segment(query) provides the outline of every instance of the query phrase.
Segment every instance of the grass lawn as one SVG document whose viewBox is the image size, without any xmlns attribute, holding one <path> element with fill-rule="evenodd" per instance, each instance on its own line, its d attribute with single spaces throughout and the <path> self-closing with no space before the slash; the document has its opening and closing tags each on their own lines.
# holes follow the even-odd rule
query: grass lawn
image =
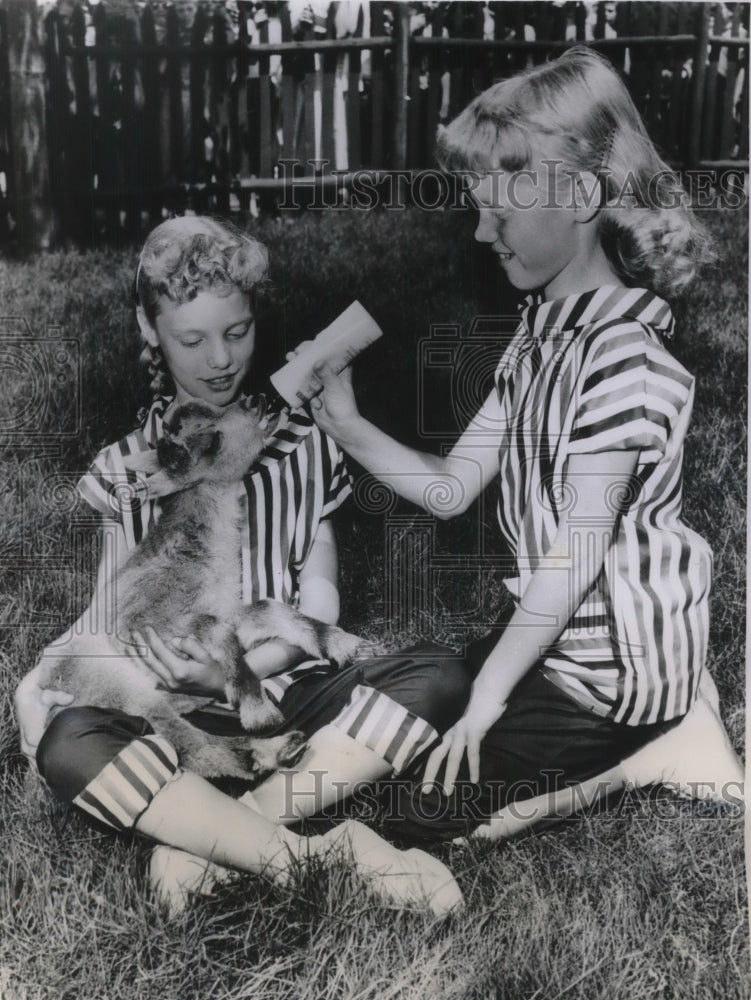
<svg viewBox="0 0 751 1000">
<path fill-rule="evenodd" d="M 11 705 L 12 689 L 42 648 L 86 607 L 96 564 L 96 526 L 71 488 L 97 449 L 130 429 L 145 398 L 137 363 L 139 347 L 128 297 L 136 251 L 59 252 L 24 264 L 0 264 L 2 316 L 0 377 L 0 483 L 3 501 L 0 583 L 0 774 L 3 784 L 0 813 L 5 863 L 0 874 L 0 996 L 5 1000 L 291 1000 L 383 1000 L 387 998 L 551 1000 L 558 998 L 737 998 L 749 996 L 749 940 L 742 817 L 664 796 L 628 795 L 619 805 L 513 842 L 441 848 L 467 896 L 467 912 L 441 926 L 422 914 L 392 911 L 370 899 L 346 870 L 309 869 L 285 890 L 246 875 L 172 922 L 152 903 L 145 884 L 143 845 L 96 830 L 52 802 L 20 755 Z M 358 394 L 364 413 L 403 440 L 435 449 L 450 441 L 492 375 L 492 346 L 477 336 L 456 349 L 454 369 L 426 360 L 431 323 L 468 329 L 474 316 L 513 314 L 514 301 L 488 252 L 472 245 L 469 214 L 408 212 L 343 213 L 267 221 L 260 227 L 274 260 L 274 293 L 259 321 L 258 378 L 282 360 L 285 349 L 315 332 L 356 297 L 372 311 L 386 332 L 357 370 Z M 710 661 L 732 740 L 742 751 L 744 730 L 747 318 L 747 224 L 742 212 L 712 215 L 721 265 L 681 303 L 675 353 L 698 379 L 685 471 L 685 520 L 709 540 L 715 554 Z M 473 567 L 473 557 L 499 551 L 492 502 L 477 504 L 463 517 L 434 526 L 407 504 L 395 504 L 363 476 L 340 524 L 343 625 L 394 644 L 430 633 L 455 644 L 481 633 L 502 607 L 501 562 L 482 573 Z M 409 563 L 417 570 L 395 599 L 393 585 Z M 444 557 L 430 579 L 422 572 L 436 555 Z"/>
</svg>

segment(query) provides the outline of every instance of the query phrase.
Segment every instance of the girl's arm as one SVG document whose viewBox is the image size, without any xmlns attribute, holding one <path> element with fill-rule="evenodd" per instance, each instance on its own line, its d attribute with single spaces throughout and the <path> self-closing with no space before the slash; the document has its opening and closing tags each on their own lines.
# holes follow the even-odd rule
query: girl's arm
<svg viewBox="0 0 751 1000">
<path fill-rule="evenodd" d="M 559 636 L 601 571 L 609 550 L 618 517 L 617 506 L 613 499 L 619 487 L 629 483 L 636 467 L 637 453 L 631 450 L 590 455 L 575 455 L 568 460 L 567 483 L 574 491 L 574 502 L 562 518 L 555 538 L 542 563 L 534 573 L 508 625 L 474 681 L 469 703 L 462 719 L 449 731 L 429 759 L 424 778 L 427 787 L 433 782 L 444 759 L 446 763 L 444 785 L 449 795 L 466 751 L 471 781 L 479 781 L 480 744 L 486 732 L 500 717 L 515 686 Z"/>
<path fill-rule="evenodd" d="M 37 682 L 38 668 L 34 667 L 21 681 L 14 694 L 14 705 L 20 733 L 21 750 L 30 760 L 34 761 L 37 747 L 47 725 L 50 712 L 53 708 L 70 705 L 74 696 L 60 690 L 39 688 Z M 122 526 L 113 520 L 105 519 L 102 525 L 101 540 L 101 552 L 96 583 L 96 592 L 101 594 L 112 579 L 127 554 L 126 538 Z M 85 611 L 82 616 L 69 631 L 83 627 L 91 629 L 93 624 Z"/>
<path fill-rule="evenodd" d="M 299 607 L 302 612 L 328 624 L 336 624 L 339 618 L 340 606 L 338 583 L 338 554 L 336 536 L 332 522 L 328 519 L 320 522 L 318 530 L 307 560 L 300 573 L 299 582 Z"/>
<path fill-rule="evenodd" d="M 337 376 L 327 364 L 316 366 L 309 390 L 318 394 L 311 401 L 312 414 L 318 426 L 367 470 L 402 496 L 440 518 L 449 518 L 465 511 L 499 471 L 498 451 L 504 424 L 497 393 L 492 392 L 450 453 L 444 457 L 414 450 L 397 442 L 361 416 L 353 393 L 349 368 Z"/>
<path fill-rule="evenodd" d="M 339 616 L 338 561 L 336 538 L 331 520 L 320 521 L 316 536 L 305 564 L 300 573 L 299 584 L 300 593 L 299 608 L 303 613 L 329 624 L 336 624 Z M 257 677 L 262 678 L 275 675 L 296 665 L 309 657 L 302 649 L 280 640 L 271 640 L 252 650 L 245 658 L 247 664 Z"/>
</svg>

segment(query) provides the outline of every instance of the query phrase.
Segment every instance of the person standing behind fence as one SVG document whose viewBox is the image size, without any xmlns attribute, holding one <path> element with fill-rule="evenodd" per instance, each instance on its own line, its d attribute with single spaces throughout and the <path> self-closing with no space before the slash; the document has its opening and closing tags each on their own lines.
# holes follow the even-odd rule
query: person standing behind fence
<svg viewBox="0 0 751 1000">
<path fill-rule="evenodd" d="M 529 822 L 566 803 L 566 785 L 596 781 L 598 791 L 670 780 L 689 790 L 695 780 L 713 783 L 701 792 L 738 800 L 742 772 L 717 714 L 716 692 L 705 668 L 712 558 L 708 544 L 681 521 L 681 479 L 684 445 L 694 393 L 694 379 L 667 350 L 674 323 L 667 301 L 696 280 L 699 264 L 709 253 L 704 233 L 682 200 L 679 180 L 660 159 L 619 76 L 603 56 L 578 47 L 553 60 L 484 91 L 438 137 L 440 165 L 464 175 L 480 217 L 474 238 L 491 246 L 510 282 L 529 295 L 517 332 L 497 365 L 495 389 L 447 458 L 412 451 L 387 436 L 359 415 L 349 379 L 320 364 L 310 379 L 314 418 L 355 460 L 406 498 L 445 518 L 462 512 L 493 479 L 499 484 L 498 522 L 517 563 L 517 573 L 505 582 L 516 604 L 505 628 L 474 648 L 476 674 L 468 709 L 432 754 L 424 771 L 423 798 L 413 789 L 400 830 L 412 838 L 454 838 L 478 826 L 491 837 L 519 830 L 514 801 L 539 797 Z M 433 786 L 440 774 L 446 798 Z"/>
</svg>

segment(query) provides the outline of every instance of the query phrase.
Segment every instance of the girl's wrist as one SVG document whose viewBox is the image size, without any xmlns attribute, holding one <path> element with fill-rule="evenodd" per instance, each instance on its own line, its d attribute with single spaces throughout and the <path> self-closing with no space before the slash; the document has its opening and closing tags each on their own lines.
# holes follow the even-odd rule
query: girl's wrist
<svg viewBox="0 0 751 1000">
<path fill-rule="evenodd" d="M 495 683 L 491 680 L 485 679 L 478 675 L 473 684 L 472 691 L 471 700 L 486 703 L 492 703 L 500 708 L 506 708 L 510 694 L 499 684 Z"/>
</svg>

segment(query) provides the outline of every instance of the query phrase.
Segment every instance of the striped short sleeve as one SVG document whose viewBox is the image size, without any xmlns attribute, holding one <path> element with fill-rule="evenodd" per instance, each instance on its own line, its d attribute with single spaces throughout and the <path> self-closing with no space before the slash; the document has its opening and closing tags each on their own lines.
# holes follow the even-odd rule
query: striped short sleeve
<svg viewBox="0 0 751 1000">
<path fill-rule="evenodd" d="M 106 447 L 96 456 L 89 469 L 78 482 L 78 492 L 86 502 L 106 518 L 123 526 L 128 548 L 132 548 L 139 543 L 158 516 L 159 510 L 157 501 L 147 499 L 143 478 L 125 467 L 124 460 L 127 456 L 152 451 L 162 433 L 162 415 L 171 400 L 159 397 L 153 404 L 142 426 L 115 443 Z"/>
<path fill-rule="evenodd" d="M 586 352 L 575 400 L 575 410 L 566 449 L 568 454 L 589 454 L 618 450 L 639 450 L 641 463 L 658 462 L 665 454 L 672 430 L 678 423 L 692 395 L 693 379 L 648 330 L 643 324 L 622 321 L 597 330 L 581 347 Z"/>
<path fill-rule="evenodd" d="M 328 455 L 328 464 L 331 470 L 326 482 L 321 515 L 321 519 L 330 518 L 352 492 L 352 481 L 346 465 L 344 455 L 334 442 L 328 436 L 323 436 L 323 443 Z"/>
</svg>

